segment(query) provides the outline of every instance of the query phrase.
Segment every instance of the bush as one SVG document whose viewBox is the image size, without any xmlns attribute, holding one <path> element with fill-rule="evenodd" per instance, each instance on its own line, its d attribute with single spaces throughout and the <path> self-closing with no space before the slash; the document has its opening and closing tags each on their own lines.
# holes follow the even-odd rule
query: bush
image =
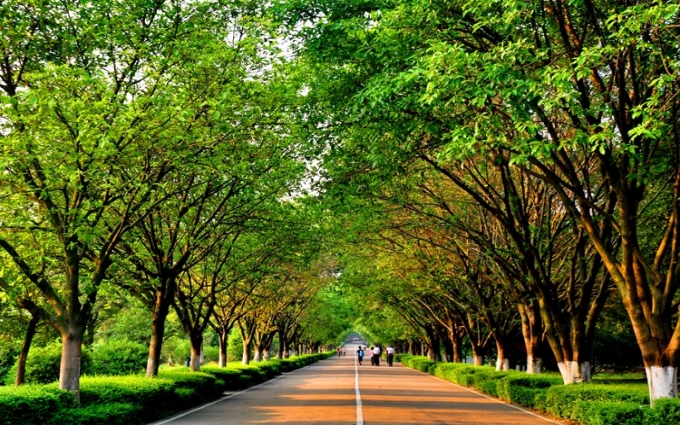
<svg viewBox="0 0 680 425">
<path fill-rule="evenodd" d="M 504 379 L 498 382 L 497 386 L 498 392 L 498 397 L 504 400 L 530 408 L 545 408 L 545 393 L 547 389 L 553 386 L 562 384 L 561 378 L 557 377 L 549 377 L 538 375 L 532 375 L 517 373 L 511 373 Z"/>
<path fill-rule="evenodd" d="M 473 388 L 479 391 L 490 395 L 497 398 L 499 393 L 498 388 L 498 382 L 503 379 L 507 378 L 508 374 L 507 372 L 487 371 L 479 371 L 473 374 L 472 373 Z"/>
<path fill-rule="evenodd" d="M 123 340 L 111 340 L 102 344 L 98 344 L 93 347 L 92 359 L 92 363 L 88 373 L 95 375 L 124 375 L 140 373 L 145 370 L 148 357 L 148 346 L 131 341 Z"/>
<path fill-rule="evenodd" d="M 641 425 L 643 421 L 644 410 L 647 406 L 641 406 L 637 403 L 625 402 L 580 401 L 570 406 L 568 418 L 579 422 L 584 425 Z"/>
<path fill-rule="evenodd" d="M 191 372 L 185 367 L 163 368 L 156 379 L 147 378 L 141 375 L 81 377 L 81 405 L 77 405 L 71 392 L 59 390 L 57 383 L 45 385 L 27 385 L 19 387 L 0 387 L 0 425 L 20 424 L 31 425 L 61 425 L 65 424 L 84 425 L 105 423 L 110 424 L 141 424 L 155 421 L 163 417 L 219 397 L 225 389 L 241 389 L 275 375 L 287 367 L 298 367 L 328 357 L 329 353 L 302 356 L 287 360 L 277 360 L 245 367 L 222 369 L 215 367 L 206 367 L 204 372 Z"/>
<path fill-rule="evenodd" d="M 104 404 L 127 403 L 139 406 L 142 410 L 140 417 L 145 421 L 152 421 L 166 410 L 174 410 L 176 397 L 174 390 L 175 383 L 169 379 L 153 379 L 142 376 L 122 376 L 118 377 L 81 377 L 81 403 L 85 405 Z"/>
<path fill-rule="evenodd" d="M 109 403 L 105 404 L 92 405 L 58 411 L 48 423 L 50 425 L 61 425 L 65 424 L 74 425 L 99 425 L 103 423 L 110 425 L 141 425 L 145 423 L 142 414 L 146 408 L 142 405 L 130 403 Z"/>
<path fill-rule="evenodd" d="M 425 357 L 412 357 L 407 360 L 407 365 L 412 368 L 418 370 L 422 372 L 429 372 L 430 366 L 435 365 L 437 362 L 430 360 Z"/>
<path fill-rule="evenodd" d="M 649 425 L 658 424 L 680 424 L 680 399 L 665 399 L 657 400 L 653 408 L 644 410 L 645 418 L 644 423 Z"/>
<path fill-rule="evenodd" d="M 538 407 L 543 410 L 552 415 L 567 419 L 574 419 L 572 412 L 576 412 L 575 408 L 577 403 L 586 401 L 591 402 L 630 402 L 639 405 L 649 405 L 649 397 L 647 391 L 640 389 L 633 389 L 624 385 L 582 384 L 576 385 L 558 385 L 552 386 L 546 390 L 545 398 Z"/>
<path fill-rule="evenodd" d="M 30 349 L 26 364 L 25 383 L 30 384 L 48 384 L 59 380 L 59 375 L 62 343 L 55 342 L 44 347 L 33 347 Z M 84 349 L 81 358 L 81 373 L 86 374 L 90 373 L 91 365 L 91 355 Z M 16 362 L 5 378 L 6 385 L 13 385 L 16 374 L 17 363 Z"/>
<path fill-rule="evenodd" d="M 12 425 L 18 423 L 28 425 L 41 425 L 47 423 L 51 418 L 54 412 L 75 406 L 75 400 L 72 394 L 68 392 L 60 390 L 53 386 L 35 385 L 25 385 L 20 387 L 0 387 L 0 425 Z"/>
<path fill-rule="evenodd" d="M 158 378 L 168 379 L 173 381 L 175 391 L 178 396 L 181 396 L 178 401 L 177 409 L 183 409 L 215 398 L 219 396 L 223 393 L 223 389 L 217 386 L 216 377 L 210 374 L 202 372 L 190 372 L 188 368 L 184 367 L 179 367 L 172 370 L 166 370 L 159 372 Z M 177 392 L 178 389 L 181 389 L 185 391 Z"/>
</svg>

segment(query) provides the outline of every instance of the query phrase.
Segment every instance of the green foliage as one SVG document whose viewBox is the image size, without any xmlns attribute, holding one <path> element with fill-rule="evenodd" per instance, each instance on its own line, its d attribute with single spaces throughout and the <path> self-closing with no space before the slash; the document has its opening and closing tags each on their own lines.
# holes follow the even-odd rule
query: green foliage
<svg viewBox="0 0 680 425">
<path fill-rule="evenodd" d="M 190 372 L 188 368 L 184 367 L 178 367 L 169 370 L 167 369 L 160 371 L 157 377 L 173 381 L 173 386 L 175 390 L 181 390 L 181 398 L 178 402 L 177 408 L 187 408 L 192 405 L 199 404 L 219 396 L 225 390 L 217 386 L 217 378 L 210 374 L 202 372 Z"/>
<path fill-rule="evenodd" d="M 94 345 L 92 353 L 92 364 L 88 371 L 89 374 L 96 375 L 122 375 L 133 374 L 143 372 L 146 366 L 148 355 L 148 346 L 127 340 L 110 340 Z"/>
<path fill-rule="evenodd" d="M 25 383 L 32 384 L 48 384 L 59 380 L 59 372 L 61 357 L 61 349 L 62 347 L 60 342 L 54 342 L 44 347 L 33 347 L 30 349 L 26 364 Z M 81 370 L 83 374 L 89 373 L 92 363 L 91 355 L 84 349 L 81 358 Z M 17 367 L 16 362 L 5 378 L 6 385 L 13 385 Z"/>
<path fill-rule="evenodd" d="M 583 425 L 637 425 L 649 423 L 644 421 L 645 411 L 649 410 L 648 406 L 643 406 L 637 403 L 629 402 L 578 401 L 569 406 L 568 415 L 562 417 L 574 420 Z"/>
<path fill-rule="evenodd" d="M 532 375 L 513 373 L 497 383 L 498 398 L 527 407 L 534 408 L 544 399 L 545 390 L 550 387 L 562 384 L 562 379 L 557 377 L 546 377 L 539 375 Z"/>
<path fill-rule="evenodd" d="M 631 402 L 641 405 L 649 404 L 649 394 L 644 386 L 633 387 L 624 385 L 583 384 L 579 385 L 569 385 L 553 386 L 547 389 L 545 393 L 545 397 L 537 407 L 553 415 L 569 419 L 576 419 L 571 417 L 574 411 L 573 405 L 578 402 L 612 402 L 616 401 L 621 402 Z"/>
<path fill-rule="evenodd" d="M 15 348 L 8 345 L 3 345 L 0 349 L 0 385 L 6 384 L 6 381 L 12 380 L 13 382 L 13 377 L 9 376 L 13 365 L 16 359 L 18 352 Z"/>
<path fill-rule="evenodd" d="M 133 404 L 142 409 L 140 416 L 143 421 L 149 422 L 163 414 L 168 410 L 174 410 L 175 395 L 174 390 L 175 382 L 169 379 L 150 379 L 143 376 L 120 376 L 116 377 L 82 377 L 81 382 L 81 402 L 84 406 L 123 403 Z"/>
<path fill-rule="evenodd" d="M 252 385 L 252 381 L 248 375 L 241 373 L 240 369 L 230 368 L 220 368 L 216 366 L 205 366 L 201 368 L 201 372 L 212 375 L 223 383 L 223 386 L 226 391 L 233 391 L 240 390 Z"/>
<path fill-rule="evenodd" d="M 680 423 L 680 399 L 661 399 L 656 401 L 652 409 L 645 410 L 645 419 L 644 423 L 649 425 L 656 424 L 671 424 Z"/>
<path fill-rule="evenodd" d="M 113 425 L 142 425 L 146 423 L 144 419 L 147 414 L 146 409 L 148 407 L 138 403 L 108 403 L 106 404 L 96 404 L 85 406 L 80 406 L 70 409 L 65 409 L 58 411 L 50 421 L 45 423 L 49 425 L 61 425 L 65 424 L 74 425 L 98 425 L 102 424 Z"/>
<path fill-rule="evenodd" d="M 583 384 L 563 385 L 560 376 L 540 375 L 531 375 L 515 371 L 499 372 L 490 367 L 479 367 L 454 363 L 430 362 L 423 357 L 400 355 L 400 362 L 418 370 L 428 369 L 430 374 L 463 386 L 472 387 L 479 391 L 512 403 L 526 407 L 533 408 L 557 417 L 574 421 L 583 425 L 649 425 L 663 423 L 674 423 L 680 415 L 680 400 L 660 400 L 653 409 L 648 408 L 649 398 L 645 385 L 599 384 Z M 630 377 L 613 375 L 608 381 L 619 382 Z"/>
<path fill-rule="evenodd" d="M 55 412 L 75 407 L 75 401 L 72 395 L 68 392 L 57 389 L 53 386 L 35 385 L 26 385 L 19 387 L 0 387 L 0 425 L 29 424 L 41 425 L 49 422 Z"/>
</svg>

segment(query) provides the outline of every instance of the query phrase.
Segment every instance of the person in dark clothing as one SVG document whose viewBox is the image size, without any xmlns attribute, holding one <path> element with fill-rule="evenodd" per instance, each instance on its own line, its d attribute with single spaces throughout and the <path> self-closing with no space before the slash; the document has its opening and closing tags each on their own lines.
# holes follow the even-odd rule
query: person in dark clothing
<svg viewBox="0 0 680 425">
<path fill-rule="evenodd" d="M 357 350 L 357 357 L 359 365 L 362 365 L 362 363 L 364 355 L 364 351 L 362 347 L 360 345 Z"/>
</svg>

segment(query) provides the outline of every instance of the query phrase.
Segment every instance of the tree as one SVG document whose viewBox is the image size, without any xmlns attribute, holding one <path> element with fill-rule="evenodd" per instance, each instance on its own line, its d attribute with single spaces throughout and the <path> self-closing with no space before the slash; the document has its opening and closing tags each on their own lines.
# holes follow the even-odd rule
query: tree
<svg viewBox="0 0 680 425">
<path fill-rule="evenodd" d="M 371 169 L 383 165 L 391 169 L 425 150 L 434 164 L 446 166 L 460 160 L 490 155 L 551 185 L 564 206 L 590 241 L 613 282 L 633 324 L 646 367 L 652 400 L 675 395 L 680 335 L 675 305 L 677 298 L 677 201 L 678 197 L 677 120 L 678 5 L 674 2 L 628 2 L 594 1 L 582 3 L 544 2 L 429 3 L 416 0 L 384 4 L 314 3 L 326 18 L 307 32 L 309 58 L 322 58 L 328 66 L 315 87 L 327 88 L 332 74 L 343 87 L 334 106 L 342 109 L 342 102 L 352 98 L 351 107 L 333 116 L 341 119 L 353 117 L 354 131 L 345 130 L 343 143 L 352 143 L 354 148 L 365 147 L 368 159 L 355 164 Z M 643 224 L 659 220 L 650 216 L 654 203 L 665 204 L 664 231 L 651 239 Z M 360 79 L 354 87 L 347 83 L 349 70 Z M 618 241 L 610 245 L 606 236 L 608 226 Z M 339 49 L 332 41 L 344 37 Z"/>
</svg>

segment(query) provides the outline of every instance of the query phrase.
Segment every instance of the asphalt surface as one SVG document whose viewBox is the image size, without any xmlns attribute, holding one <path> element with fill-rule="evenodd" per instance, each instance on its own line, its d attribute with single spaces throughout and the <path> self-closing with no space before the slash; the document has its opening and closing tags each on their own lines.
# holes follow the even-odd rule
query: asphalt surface
<svg viewBox="0 0 680 425">
<path fill-rule="evenodd" d="M 560 423 L 497 401 L 463 388 L 396 364 L 389 368 L 383 359 L 379 367 L 371 366 L 369 360 L 358 366 L 353 355 L 356 349 L 348 344 L 346 357 L 334 357 L 282 376 L 269 382 L 166 420 L 156 422 L 155 425 L 241 425 L 245 424 L 364 425 L 382 424 L 399 425 L 426 424 L 469 425 L 473 424 L 526 425 L 544 425 Z"/>
</svg>

